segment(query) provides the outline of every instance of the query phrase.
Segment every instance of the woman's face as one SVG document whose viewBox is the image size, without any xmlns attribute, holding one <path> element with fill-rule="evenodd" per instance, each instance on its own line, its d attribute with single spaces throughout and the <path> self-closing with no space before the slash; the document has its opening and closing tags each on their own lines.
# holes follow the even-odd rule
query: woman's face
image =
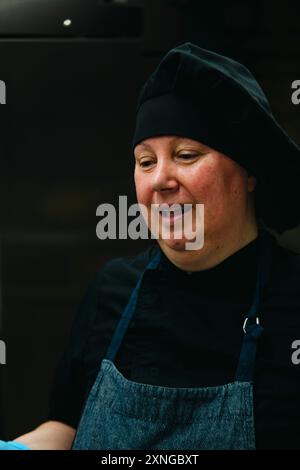
<svg viewBox="0 0 300 470">
<path fill-rule="evenodd" d="M 148 222 L 149 229 L 153 232 L 150 216 L 153 204 L 166 208 L 174 204 L 192 204 L 192 210 L 193 229 L 195 229 L 196 215 L 196 204 L 204 204 L 204 245 L 211 240 L 220 240 L 227 237 L 230 233 L 234 236 L 243 229 L 247 230 L 248 219 L 253 216 L 253 192 L 255 185 L 255 178 L 248 175 L 245 169 L 225 155 L 195 140 L 173 136 L 163 136 L 146 139 L 135 147 L 135 183 L 138 202 L 147 208 Z M 158 242 L 165 253 L 169 256 L 174 251 L 184 251 L 187 240 L 183 233 L 180 239 L 174 237 L 174 218 L 169 214 L 163 212 L 159 215 L 160 221 Z M 170 236 L 167 240 L 161 237 L 161 224 L 166 223 L 170 224 Z"/>
</svg>

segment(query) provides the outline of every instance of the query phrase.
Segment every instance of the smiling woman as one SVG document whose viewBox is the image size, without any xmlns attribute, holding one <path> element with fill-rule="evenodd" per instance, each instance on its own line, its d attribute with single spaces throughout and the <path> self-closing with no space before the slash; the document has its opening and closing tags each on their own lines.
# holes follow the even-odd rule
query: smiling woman
<svg viewBox="0 0 300 470">
<path fill-rule="evenodd" d="M 81 415 L 73 449 L 241 449 L 299 447 L 300 406 L 297 397 L 300 392 L 299 372 L 292 367 L 290 349 L 295 329 L 300 327 L 299 257 L 277 245 L 276 239 L 261 227 L 258 215 L 274 229 L 281 231 L 299 224 L 299 215 L 290 186 L 300 177 L 299 150 L 275 121 L 264 93 L 250 72 L 237 62 L 188 43 L 169 51 L 145 84 L 139 98 L 133 146 L 135 161 L 135 183 L 138 202 L 146 208 L 145 218 L 151 231 L 158 232 L 157 245 L 132 260 L 116 260 L 106 266 L 98 283 L 100 299 L 98 333 L 93 340 L 99 345 L 105 337 L 105 327 L 111 308 L 118 319 L 113 336 L 103 345 L 101 366 Z M 204 243 L 201 249 L 187 250 L 184 235 L 175 238 L 175 221 L 182 218 L 181 210 L 170 216 L 173 204 L 191 206 L 193 230 L 195 226 L 197 204 L 204 205 Z M 161 225 L 153 227 L 152 217 L 153 207 L 158 207 Z M 171 237 L 161 236 L 165 220 L 171 225 Z M 281 155 L 285 155 L 286 168 L 282 166 Z"/>
<path fill-rule="evenodd" d="M 255 214 L 253 193 L 255 186 L 255 178 L 247 174 L 246 170 L 224 154 L 194 140 L 165 136 L 146 139 L 135 147 L 136 166 L 135 171 L 135 182 L 138 201 L 148 209 L 148 221 L 151 220 L 152 206 L 166 204 L 170 206 L 174 204 L 188 204 L 193 206 L 193 232 L 197 232 L 196 223 L 196 208 L 198 204 L 204 204 L 205 223 L 204 228 L 204 247 L 198 250 L 186 250 L 187 239 L 183 236 L 179 238 L 171 235 L 169 239 L 161 236 L 162 227 L 154 228 L 155 232 L 159 231 L 158 243 L 166 255 L 177 267 L 190 271 L 194 271 L 211 268 L 257 237 L 257 226 Z"/>
<path fill-rule="evenodd" d="M 158 231 L 158 238 L 148 249 L 135 257 L 114 259 L 102 267 L 87 292 L 75 321 L 68 346 L 57 370 L 50 404 L 49 421 L 68 426 L 67 444 L 77 431 L 71 449 L 217 449 L 300 448 L 300 369 L 291 362 L 291 345 L 295 344 L 295 332 L 300 331 L 300 256 L 278 245 L 276 238 L 263 228 L 261 222 L 280 232 L 299 225 L 300 151 L 274 119 L 265 95 L 249 70 L 233 60 L 187 43 L 169 51 L 143 87 L 138 103 L 133 148 L 135 159 L 135 183 L 138 202 L 146 207 L 145 218 L 151 231 Z M 181 206 L 189 204 L 192 229 L 197 229 L 197 205 L 204 206 L 204 245 L 200 248 L 187 251 L 185 234 L 176 239 L 176 221 L 182 219 Z M 171 237 L 163 238 L 160 226 L 154 228 L 151 215 L 154 207 L 158 208 L 159 222 L 169 221 Z M 175 213 L 171 215 L 172 204 L 180 204 Z"/>
</svg>

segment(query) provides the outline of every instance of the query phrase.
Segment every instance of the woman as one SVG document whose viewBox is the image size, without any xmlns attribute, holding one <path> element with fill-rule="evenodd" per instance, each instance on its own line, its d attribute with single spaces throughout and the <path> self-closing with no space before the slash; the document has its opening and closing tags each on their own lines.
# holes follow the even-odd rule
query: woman
<svg viewBox="0 0 300 470">
<path fill-rule="evenodd" d="M 159 205 L 161 221 L 171 226 L 170 238 L 163 238 L 161 231 L 156 244 L 133 259 L 115 259 L 103 267 L 87 295 L 75 323 L 69 345 L 57 374 L 52 396 L 48 425 L 65 425 L 64 448 L 83 449 L 242 449 L 299 447 L 300 406 L 298 402 L 300 369 L 292 363 L 292 344 L 300 325 L 300 260 L 298 256 L 278 246 L 274 237 L 258 226 L 258 218 L 279 232 L 299 225 L 299 213 L 294 203 L 299 175 L 299 150 L 274 120 L 265 96 L 250 72 L 237 62 L 187 43 L 169 51 L 146 83 L 140 95 L 133 143 L 137 200 L 146 207 L 149 227 L 154 203 Z M 204 244 L 201 249 L 187 250 L 185 237 L 174 238 L 175 221 L 184 214 L 171 215 L 167 208 L 174 204 L 191 204 L 195 222 L 197 204 L 204 204 Z M 39 428 L 14 442 L 33 449 L 42 432 Z M 63 445 L 57 440 L 51 449 Z"/>
</svg>

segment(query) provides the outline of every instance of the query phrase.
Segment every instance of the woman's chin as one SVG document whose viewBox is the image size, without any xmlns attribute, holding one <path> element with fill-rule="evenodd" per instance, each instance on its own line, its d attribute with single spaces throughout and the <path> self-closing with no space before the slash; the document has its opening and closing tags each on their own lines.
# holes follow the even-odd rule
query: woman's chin
<svg viewBox="0 0 300 470">
<path fill-rule="evenodd" d="M 171 239 L 159 239 L 158 242 L 160 246 L 163 250 L 165 249 L 169 250 L 182 251 L 186 250 L 186 243 L 189 241 L 185 239 L 175 239 L 169 238 Z"/>
</svg>

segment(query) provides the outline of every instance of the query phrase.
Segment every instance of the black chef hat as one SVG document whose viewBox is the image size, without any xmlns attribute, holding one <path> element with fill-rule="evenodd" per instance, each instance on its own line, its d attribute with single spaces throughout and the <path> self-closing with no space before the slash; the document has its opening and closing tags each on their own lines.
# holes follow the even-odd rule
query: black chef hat
<svg viewBox="0 0 300 470">
<path fill-rule="evenodd" d="M 255 201 L 258 214 L 267 226 L 280 232 L 297 226 L 300 222 L 298 203 L 300 199 L 300 150 L 279 125 L 272 114 L 268 101 L 261 88 L 249 70 L 241 64 L 229 58 L 201 48 L 191 43 L 185 43 L 169 51 L 146 82 L 139 97 L 137 109 L 136 126 L 133 141 L 133 147 L 146 138 L 163 135 L 175 135 L 197 140 L 225 154 L 247 169 L 249 173 L 256 177 Z"/>
</svg>

